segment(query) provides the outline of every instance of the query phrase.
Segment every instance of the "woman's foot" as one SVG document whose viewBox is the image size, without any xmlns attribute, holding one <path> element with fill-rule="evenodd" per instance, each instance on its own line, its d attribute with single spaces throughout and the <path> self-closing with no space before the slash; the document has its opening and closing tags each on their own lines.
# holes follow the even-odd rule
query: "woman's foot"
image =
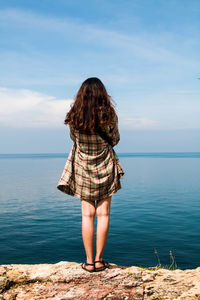
<svg viewBox="0 0 200 300">
<path fill-rule="evenodd" d="M 110 266 L 108 262 L 107 262 L 102 259 L 98 259 L 100 260 L 96 260 L 95 263 L 95 271 L 100 271 L 106 269 L 104 268 L 109 268 L 109 266 Z"/>
<path fill-rule="evenodd" d="M 81 264 L 81 267 L 85 270 L 89 272 L 94 272 L 95 270 L 95 264 L 94 263 L 90 264 L 90 263 L 85 262 Z"/>
<path fill-rule="evenodd" d="M 102 271 L 106 269 L 106 268 L 103 262 L 99 261 L 95 261 L 94 265 L 95 263 L 95 272 Z"/>
</svg>

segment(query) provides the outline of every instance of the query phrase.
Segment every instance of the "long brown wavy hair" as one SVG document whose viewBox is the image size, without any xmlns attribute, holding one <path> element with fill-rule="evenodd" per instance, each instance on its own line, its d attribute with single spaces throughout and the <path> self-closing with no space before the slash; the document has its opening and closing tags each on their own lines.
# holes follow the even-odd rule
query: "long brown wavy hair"
<svg viewBox="0 0 200 300">
<path fill-rule="evenodd" d="M 74 102 L 70 106 L 70 111 L 66 115 L 64 122 L 65 125 L 69 124 L 73 125 L 76 129 L 86 132 L 91 133 L 95 132 L 99 126 L 103 127 L 112 123 L 116 116 L 117 116 L 114 107 L 114 101 L 111 97 L 107 92 L 105 87 L 101 80 L 95 77 L 92 77 L 85 80 L 82 84 L 75 97 Z"/>
</svg>

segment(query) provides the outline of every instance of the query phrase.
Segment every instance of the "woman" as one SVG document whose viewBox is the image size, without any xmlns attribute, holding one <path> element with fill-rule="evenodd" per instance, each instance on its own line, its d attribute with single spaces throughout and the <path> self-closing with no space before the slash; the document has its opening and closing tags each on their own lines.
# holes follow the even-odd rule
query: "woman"
<svg viewBox="0 0 200 300">
<path fill-rule="evenodd" d="M 120 137 L 118 129 L 118 118 L 110 98 L 102 82 L 97 77 L 92 77 L 83 82 L 77 94 L 69 112 L 67 114 L 64 123 L 69 125 L 70 129 L 70 137 L 74 142 L 57 187 L 61 191 L 72 196 L 76 196 L 81 199 L 82 221 L 82 236 L 86 254 L 87 261 L 81 265 L 84 270 L 91 272 L 103 270 L 110 265 L 103 259 L 103 254 L 108 235 L 110 210 L 112 195 L 118 191 L 121 187 L 120 178 L 124 175 L 124 171 L 121 166 L 118 158 L 113 148 L 119 141 Z M 94 244 L 94 223 L 95 213 L 97 216 L 96 246 L 96 252 L 95 261 L 93 256 Z"/>
</svg>

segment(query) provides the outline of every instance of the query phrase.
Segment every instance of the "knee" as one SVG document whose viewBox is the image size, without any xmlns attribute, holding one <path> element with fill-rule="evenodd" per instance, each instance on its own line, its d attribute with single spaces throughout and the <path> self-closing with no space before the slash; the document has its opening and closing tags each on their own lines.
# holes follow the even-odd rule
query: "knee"
<svg viewBox="0 0 200 300">
<path fill-rule="evenodd" d="M 95 210 L 93 210 L 83 209 L 82 212 L 82 216 L 85 217 L 90 218 L 94 218 L 95 216 Z"/>
<path fill-rule="evenodd" d="M 81 202 L 82 210 L 82 217 L 93 218 L 95 217 L 95 206 L 93 202 L 87 201 L 82 200 Z"/>
<path fill-rule="evenodd" d="M 109 208 L 106 208 L 102 209 L 96 209 L 96 213 L 97 217 L 108 217 L 110 213 L 109 210 Z"/>
</svg>

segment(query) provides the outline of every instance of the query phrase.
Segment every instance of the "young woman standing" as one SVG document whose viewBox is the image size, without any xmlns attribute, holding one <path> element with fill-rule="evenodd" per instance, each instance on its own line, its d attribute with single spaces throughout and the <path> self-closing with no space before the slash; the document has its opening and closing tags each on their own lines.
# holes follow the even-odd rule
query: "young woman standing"
<svg viewBox="0 0 200 300">
<path fill-rule="evenodd" d="M 112 195 L 118 191 L 121 187 L 120 178 L 124 175 L 124 171 L 116 154 L 113 148 L 120 140 L 120 135 L 118 129 L 118 118 L 113 105 L 111 97 L 108 94 L 105 87 L 99 78 L 93 77 L 84 81 L 77 93 L 70 110 L 66 115 L 64 123 L 70 127 L 70 136 L 74 143 L 70 152 L 62 174 L 57 186 L 59 190 L 67 194 L 78 197 L 81 201 L 82 219 L 82 236 L 87 259 L 82 265 L 83 269 L 90 272 L 101 271 L 110 266 L 109 263 L 103 260 L 103 254 L 108 236 L 109 226 L 109 220 Z M 94 223 L 95 215 L 97 215 L 96 244 L 96 252 L 95 259 L 93 254 L 94 246 Z"/>
</svg>

